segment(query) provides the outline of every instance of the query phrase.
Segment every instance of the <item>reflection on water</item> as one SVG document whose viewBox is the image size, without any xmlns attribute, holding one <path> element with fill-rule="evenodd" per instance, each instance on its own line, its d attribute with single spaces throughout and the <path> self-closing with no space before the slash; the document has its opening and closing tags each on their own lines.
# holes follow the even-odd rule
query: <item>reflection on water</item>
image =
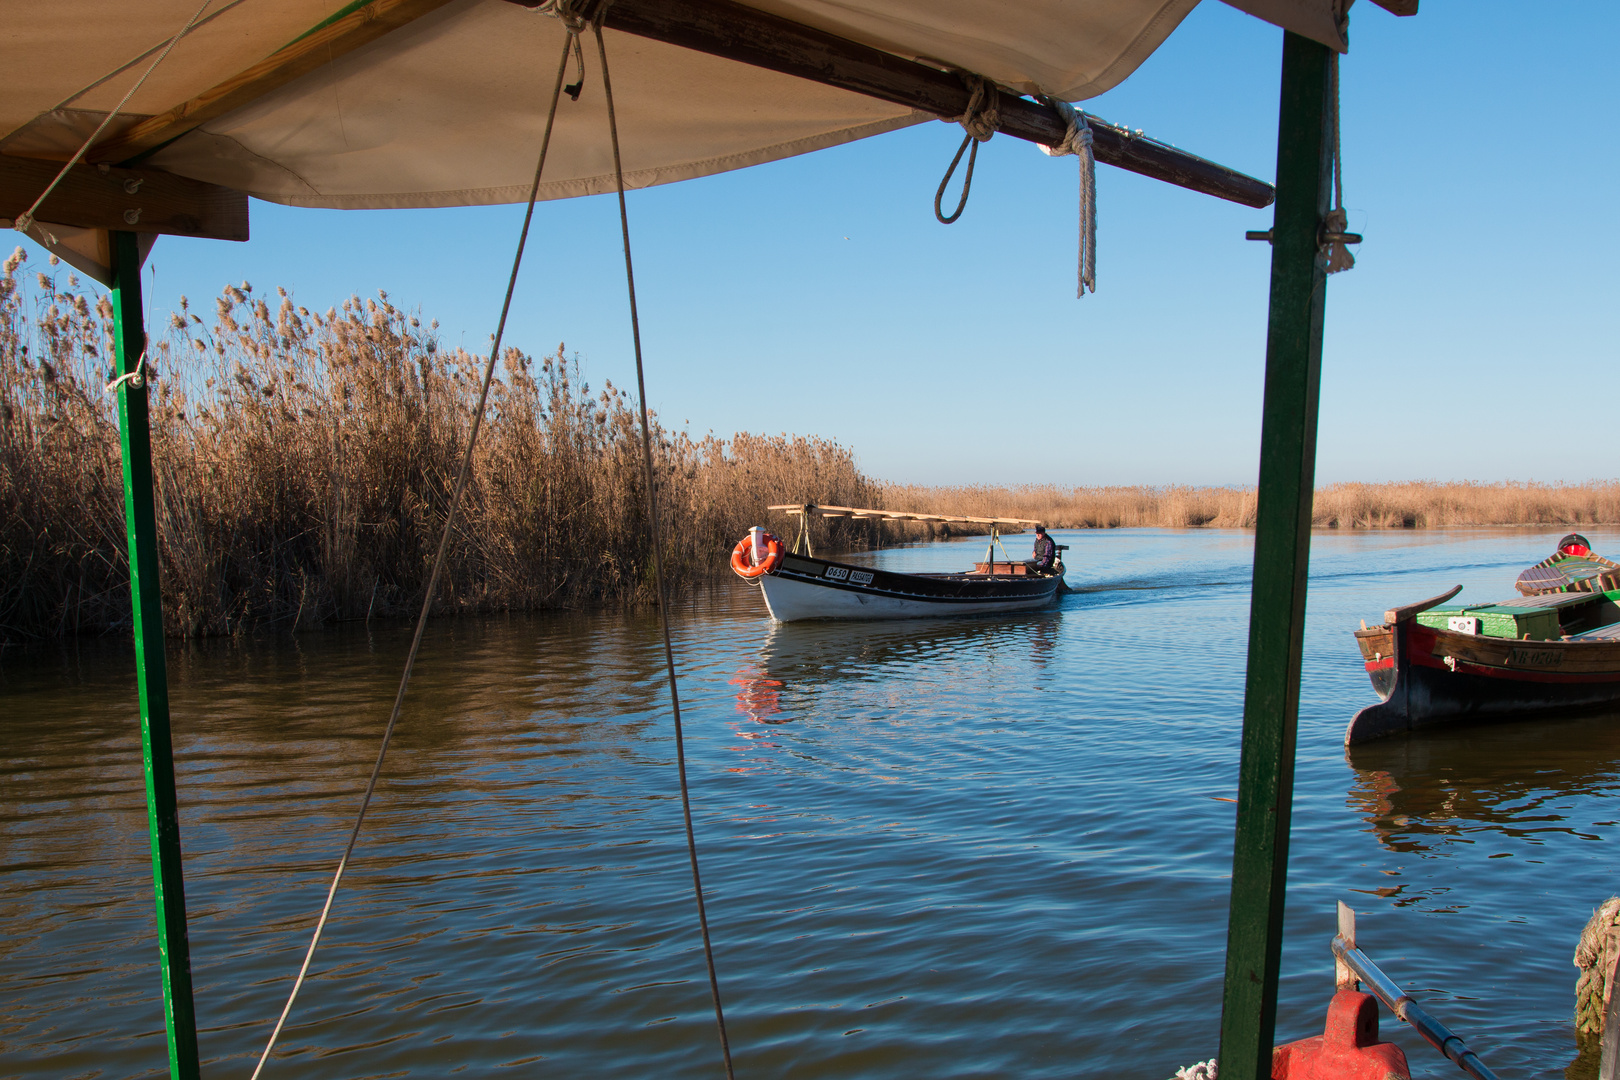
<svg viewBox="0 0 1620 1080">
<path fill-rule="evenodd" d="M 1375 742 L 1354 748 L 1349 755 L 1356 781 L 1349 799 L 1388 850 L 1394 853 L 1435 853 L 1449 843 L 1475 843 L 1491 833 L 1538 845 L 1563 836 L 1590 842 L 1600 839 L 1572 809 L 1576 801 L 1610 796 L 1620 780 L 1620 716 L 1585 716 L 1502 724 Z"/>
<path fill-rule="evenodd" d="M 1214 1052 L 1218 1029 L 1252 537 L 1245 533 L 1124 531 L 1064 534 L 1074 594 L 1049 611 L 955 621 L 770 625 L 754 589 L 730 588 L 681 604 L 676 635 L 697 833 L 738 1075 L 796 1077 L 1165 1076 Z M 486 1075 L 502 1067 L 668 1077 L 713 1076 L 718 1063 L 684 851 L 656 620 L 614 613 L 438 623 L 431 631 L 353 868 L 273 1068 L 303 1077 Z M 1344 723 L 1373 697 L 1348 630 L 1360 619 L 1462 580 L 1473 595 L 1497 595 L 1557 537 L 1483 530 L 1445 534 L 1319 535 L 1314 543 L 1279 1037 L 1318 1032 L 1330 982 L 1334 901 L 1353 899 L 1368 949 L 1504 1074 L 1553 1078 L 1570 1057 L 1571 951 L 1587 913 L 1614 890 L 1618 737 L 1602 718 L 1445 733 L 1341 750 Z M 285 997 L 385 722 L 409 629 L 372 627 L 278 639 L 171 647 L 176 747 L 201 1042 L 209 1076 L 247 1071 Z M 116 643 L 0 654 L 0 1076 L 160 1076 L 164 1056 L 131 659 Z M 977 540 L 870 555 L 897 570 L 957 569 L 977 556 Z M 1420 1073 L 1441 1067 L 1431 1050 L 1398 1033 Z"/>
</svg>

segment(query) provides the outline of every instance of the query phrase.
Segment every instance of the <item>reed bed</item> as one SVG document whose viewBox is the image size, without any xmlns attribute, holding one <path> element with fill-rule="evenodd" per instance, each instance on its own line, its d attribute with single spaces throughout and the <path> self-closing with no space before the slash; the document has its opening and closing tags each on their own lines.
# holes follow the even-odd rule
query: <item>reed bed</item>
<svg viewBox="0 0 1620 1080">
<path fill-rule="evenodd" d="M 1252 490 L 1214 487 L 1063 487 L 1052 485 L 931 487 L 888 484 L 882 489 L 886 507 L 940 515 L 981 517 L 1000 516 L 1036 520 L 1055 528 L 1183 527 L 1253 527 L 1256 498 Z M 936 527 L 939 532 L 972 533 L 985 531 L 971 525 Z"/>
<path fill-rule="evenodd" d="M 1429 528 L 1463 526 L 1580 526 L 1620 524 L 1620 480 L 1575 484 L 1443 482 L 1419 481 L 1381 484 L 1341 483 L 1320 488 L 1314 495 L 1312 524 L 1321 528 Z M 1038 520 L 1054 528 L 1201 527 L 1253 528 L 1257 496 L 1253 488 L 1209 487 L 1060 487 L 1052 485 L 937 487 L 883 485 L 885 507 L 956 516 L 1005 516 Z M 948 530 L 959 534 L 985 531 L 973 526 L 951 525 Z"/>
<path fill-rule="evenodd" d="M 149 327 L 153 450 L 166 628 L 183 637 L 230 634 L 257 627 L 305 628 L 335 621 L 412 615 L 419 607 L 477 398 L 484 358 L 439 346 L 436 329 L 379 296 L 314 314 L 280 289 L 267 301 L 245 283 L 224 289 L 207 322 L 184 300 L 163 328 Z M 118 630 L 130 623 L 116 401 L 103 390 L 111 363 L 112 309 L 57 263 L 34 271 L 19 248 L 0 271 L 0 642 Z M 434 609 L 442 613 L 530 610 L 652 600 L 651 544 L 634 401 L 611 383 L 593 390 L 561 347 L 538 362 L 517 349 L 505 349 Z M 655 423 L 655 464 L 667 575 L 676 590 L 710 578 L 723 555 L 773 501 L 872 502 L 879 488 L 858 470 L 852 451 L 832 441 L 788 435 L 695 438 Z M 816 541 L 832 547 L 861 546 L 869 531 L 854 522 L 827 522 Z"/>
<path fill-rule="evenodd" d="M 154 467 L 166 627 L 175 635 L 202 636 L 411 615 L 419 606 L 477 396 L 484 358 L 439 345 L 436 325 L 393 306 L 385 293 L 315 314 L 280 289 L 268 300 L 245 283 L 224 288 L 205 321 L 184 299 L 149 344 Z M 111 363 L 112 309 L 57 263 L 31 269 L 21 248 L 0 266 L 0 642 L 121 631 L 130 621 L 116 401 L 103 390 Z M 435 611 L 494 613 L 652 600 L 651 548 L 634 402 L 610 383 L 593 390 L 562 346 L 539 361 L 515 348 L 503 353 Z M 962 516 L 1015 516 L 1061 528 L 1254 527 L 1256 499 L 1250 487 L 917 486 L 880 483 L 861 473 L 852 450 L 833 441 L 785 434 L 695 438 L 654 420 L 655 466 L 666 568 L 677 591 L 715 578 L 731 545 L 754 523 L 792 536 L 791 520 L 766 511 L 768 503 L 815 502 Z M 1317 492 L 1313 524 L 1326 529 L 1514 525 L 1576 526 L 1620 523 L 1620 481 L 1584 484 L 1446 483 L 1336 484 Z M 985 531 L 974 526 L 817 519 L 811 524 L 818 552 Z"/>
</svg>

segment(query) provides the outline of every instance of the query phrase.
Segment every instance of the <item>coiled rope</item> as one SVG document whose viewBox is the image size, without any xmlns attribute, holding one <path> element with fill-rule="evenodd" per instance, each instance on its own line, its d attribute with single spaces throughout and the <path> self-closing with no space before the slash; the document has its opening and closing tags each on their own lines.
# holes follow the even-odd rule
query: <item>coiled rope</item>
<svg viewBox="0 0 1620 1080">
<path fill-rule="evenodd" d="M 1606 1010 L 1614 991 L 1610 979 L 1620 954 L 1620 898 L 1611 898 L 1596 910 L 1583 930 L 1572 961 L 1580 972 L 1576 989 L 1575 1026 L 1577 1034 L 1602 1035 Z"/>
<path fill-rule="evenodd" d="M 1093 134 L 1085 115 L 1061 99 L 1045 97 L 1044 101 L 1055 109 L 1066 122 L 1066 132 L 1063 141 L 1056 146 L 1039 145 L 1042 152 L 1052 157 L 1074 155 L 1079 159 L 1079 220 L 1077 298 L 1083 298 L 1087 291 L 1096 292 L 1096 238 L 1097 222 L 1095 184 L 1095 161 Z"/>
<path fill-rule="evenodd" d="M 675 665 L 673 656 L 656 497 L 643 362 L 620 146 L 604 39 L 599 14 L 592 27 L 598 45 L 609 124 L 624 251 L 636 369 L 646 505 L 653 550 L 654 577 L 672 709 L 678 776 L 690 867 L 704 953 L 726 1076 L 733 1080 L 734 1074 L 702 889 L 690 801 Z"/>
<path fill-rule="evenodd" d="M 966 133 L 937 190 L 934 202 L 934 213 L 941 224 L 951 224 L 960 218 L 968 199 L 975 167 L 978 143 L 989 141 L 999 126 L 999 91 L 994 84 L 976 75 L 966 75 L 972 89 L 965 112 L 955 120 L 961 124 Z M 948 216 L 944 215 L 941 208 L 946 188 L 964 153 L 971 147 L 959 202 L 954 212 Z"/>
<path fill-rule="evenodd" d="M 483 375 L 480 395 L 463 457 L 454 484 L 441 537 L 397 693 L 358 812 L 330 886 L 307 951 L 288 998 L 251 1077 L 258 1079 L 279 1037 L 303 983 L 332 908 L 335 895 L 354 850 L 393 733 L 398 720 L 443 567 L 456 514 L 469 475 L 474 450 L 481 425 L 524 251 L 554 124 L 570 48 L 579 33 L 571 28 L 564 44 L 527 206 L 498 324 Z"/>
</svg>

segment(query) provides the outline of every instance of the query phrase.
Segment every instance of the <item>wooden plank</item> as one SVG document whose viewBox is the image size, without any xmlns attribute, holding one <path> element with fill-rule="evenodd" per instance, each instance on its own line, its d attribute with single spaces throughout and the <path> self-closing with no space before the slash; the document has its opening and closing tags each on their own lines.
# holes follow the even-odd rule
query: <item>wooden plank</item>
<svg viewBox="0 0 1620 1080">
<path fill-rule="evenodd" d="M 1427 600 L 1387 610 L 1385 614 L 1385 622 L 1392 626 L 1399 622 L 1413 617 L 1421 612 L 1445 602 L 1455 596 L 1462 590 L 1462 585 L 1457 585 L 1445 593 Z"/>
<path fill-rule="evenodd" d="M 1420 0 L 1372 0 L 1376 5 L 1397 16 L 1415 16 L 1418 12 Z"/>
<path fill-rule="evenodd" d="M 975 517 L 956 517 L 829 505 L 807 504 L 771 504 L 766 509 L 801 515 L 811 514 L 826 517 L 884 518 L 890 520 L 911 520 L 931 522 L 1000 525 L 1037 525 L 1042 523 L 1033 519 Z"/>
<path fill-rule="evenodd" d="M 957 74 L 826 33 L 730 0 L 612 0 L 603 16 L 605 27 L 863 94 L 948 119 L 964 114 L 971 91 Z M 1275 190 L 1268 183 L 1086 114 L 1092 127 L 1096 160 L 1179 186 L 1256 208 L 1271 205 Z M 1004 92 L 999 102 L 999 132 L 1052 147 L 1061 143 L 1067 131 L 1065 122 L 1052 106 Z M 536 6 L 539 0 L 509 0 L 524 6 Z"/>
<path fill-rule="evenodd" d="M 76 165 L 34 213 L 38 221 L 78 227 L 244 241 L 249 239 L 248 196 L 235 190 L 150 169 L 133 169 Z M 26 211 L 59 173 L 61 163 L 0 155 L 0 218 L 12 220 Z"/>
<path fill-rule="evenodd" d="M 297 39 L 241 73 L 168 110 L 141 121 L 118 136 L 92 148 L 88 156 L 95 162 L 123 162 L 164 145 L 210 120 L 248 104 L 306 74 L 440 8 L 452 0 L 375 0 Z"/>
</svg>

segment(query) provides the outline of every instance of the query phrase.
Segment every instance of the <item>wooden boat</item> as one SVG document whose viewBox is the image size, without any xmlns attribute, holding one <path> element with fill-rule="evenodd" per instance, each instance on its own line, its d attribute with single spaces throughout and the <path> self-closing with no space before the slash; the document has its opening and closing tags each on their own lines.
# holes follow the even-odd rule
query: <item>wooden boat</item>
<svg viewBox="0 0 1620 1080">
<path fill-rule="evenodd" d="M 1018 611 L 1049 606 L 1064 588 L 1060 546 L 1052 572 L 1033 572 L 1021 561 L 993 559 L 1001 527 L 1035 525 L 1034 520 L 1004 518 L 966 518 L 807 504 L 770 507 L 800 516 L 800 534 L 791 552 L 779 540 L 756 526 L 732 553 L 732 570 L 760 586 L 771 617 L 780 622 L 820 619 L 906 619 Z M 992 533 L 986 560 L 959 573 L 901 573 L 814 557 L 810 550 L 808 520 L 814 516 L 963 523 L 990 525 Z"/>
<path fill-rule="evenodd" d="M 1346 746 L 1439 724 L 1620 706 L 1620 590 L 1561 589 L 1484 605 L 1441 606 L 1460 592 L 1460 586 L 1432 599 L 1385 612 L 1385 624 L 1359 630 L 1355 635 L 1373 684 L 1383 701 L 1360 711 L 1346 729 Z"/>
</svg>

